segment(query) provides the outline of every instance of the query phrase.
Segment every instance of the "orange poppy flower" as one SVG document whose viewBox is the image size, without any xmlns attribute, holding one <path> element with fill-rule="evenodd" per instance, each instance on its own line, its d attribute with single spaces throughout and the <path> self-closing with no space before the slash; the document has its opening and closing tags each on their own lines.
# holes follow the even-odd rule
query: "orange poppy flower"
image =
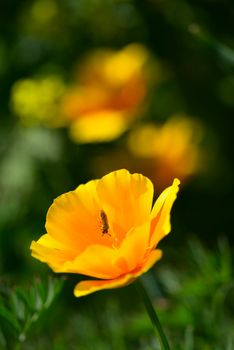
<svg viewBox="0 0 234 350">
<path fill-rule="evenodd" d="M 151 67 L 149 60 L 149 54 L 145 47 L 139 44 L 131 44 L 120 50 L 116 50 L 100 49 L 88 55 L 81 65 L 77 76 L 77 80 L 71 89 L 66 92 L 62 100 L 61 107 L 62 113 L 70 126 L 70 134 L 73 140 L 81 143 L 110 141 L 119 136 L 125 131 L 136 117 L 141 114 L 141 109 L 149 86 Z"/>
<path fill-rule="evenodd" d="M 158 181 L 160 186 L 166 186 L 176 177 L 180 178 L 183 183 L 193 175 L 201 172 L 204 162 L 204 151 L 201 149 L 204 131 L 201 124 L 196 120 L 189 117 L 182 113 L 173 115 L 164 125 L 150 124 L 146 124 L 132 131 L 128 140 L 128 146 L 131 153 L 137 157 L 137 163 L 139 164 L 141 160 L 144 161 L 146 174 L 149 174 L 151 179 L 156 182 Z"/>
<path fill-rule="evenodd" d="M 74 291 L 75 296 L 79 297 L 100 290 L 120 287 L 130 283 L 137 277 L 150 269 L 162 256 L 162 251 L 156 248 L 158 243 L 170 230 L 170 212 L 178 190 L 179 180 L 175 179 L 172 185 L 163 191 L 152 208 L 153 192 L 153 185 L 148 178 L 140 174 L 130 174 L 127 170 L 123 169 L 108 174 L 99 180 L 94 180 L 58 197 L 51 206 L 47 214 L 46 225 L 47 232 L 37 242 L 33 241 L 31 245 L 32 256 L 49 265 L 54 272 L 75 273 L 86 275 L 97 279 L 83 281 L 77 284 Z"/>
</svg>

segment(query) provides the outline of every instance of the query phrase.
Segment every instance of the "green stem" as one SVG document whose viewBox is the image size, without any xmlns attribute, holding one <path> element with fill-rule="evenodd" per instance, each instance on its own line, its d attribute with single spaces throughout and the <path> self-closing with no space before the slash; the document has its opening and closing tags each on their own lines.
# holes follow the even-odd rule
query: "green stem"
<svg viewBox="0 0 234 350">
<path fill-rule="evenodd" d="M 166 337 L 159 320 L 156 312 L 148 295 L 142 283 L 139 278 L 135 283 L 136 286 L 138 290 L 142 297 L 145 306 L 152 323 L 154 327 L 154 329 L 159 339 L 161 347 L 162 350 L 170 350 L 170 347 Z"/>
<path fill-rule="evenodd" d="M 21 350 L 22 348 L 22 344 L 19 342 L 18 341 L 16 345 L 15 343 L 14 350 Z"/>
</svg>

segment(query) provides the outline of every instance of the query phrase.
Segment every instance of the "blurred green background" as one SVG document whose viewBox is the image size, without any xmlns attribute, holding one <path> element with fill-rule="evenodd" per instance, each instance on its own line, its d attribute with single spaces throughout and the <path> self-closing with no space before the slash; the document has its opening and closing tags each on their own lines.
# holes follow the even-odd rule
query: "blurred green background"
<svg viewBox="0 0 234 350">
<path fill-rule="evenodd" d="M 110 171 L 124 167 L 148 176 L 154 182 L 156 196 L 176 177 L 181 178 L 181 190 L 172 212 L 172 233 L 159 245 L 164 251 L 164 257 L 145 278 L 145 283 L 158 309 L 173 349 L 206 350 L 234 349 L 234 308 L 232 247 L 233 243 L 233 168 L 234 64 L 234 3 L 230 0 L 199 0 L 195 1 L 141 0 L 130 1 L 112 0 L 27 0 L 19 1 L 2 1 L 0 7 L 0 156 L 0 348 L 7 349 L 97 349 L 159 349 L 148 318 L 143 309 L 133 285 L 120 290 L 101 292 L 79 300 L 73 297 L 72 290 L 79 277 L 67 276 L 62 290 L 50 306 L 59 289 L 56 280 L 47 280 L 52 273 L 47 267 L 31 258 L 29 248 L 31 241 L 39 238 L 44 231 L 46 213 L 54 198 Z M 85 138 L 80 123 L 88 121 L 86 128 L 94 137 Z M 106 131 L 107 136 L 95 136 L 98 130 Z M 49 302 L 46 296 L 49 287 L 51 291 Z M 109 74 L 103 78 L 107 65 Z M 105 102 L 100 103 L 100 91 Z M 129 47 L 138 49 L 129 53 Z M 112 131 L 117 124 L 119 132 Z"/>
</svg>

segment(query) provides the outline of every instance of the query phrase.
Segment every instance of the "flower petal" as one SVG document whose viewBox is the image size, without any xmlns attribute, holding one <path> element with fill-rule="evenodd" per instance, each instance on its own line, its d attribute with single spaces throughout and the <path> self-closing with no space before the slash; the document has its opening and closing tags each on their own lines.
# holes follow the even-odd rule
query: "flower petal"
<svg viewBox="0 0 234 350">
<path fill-rule="evenodd" d="M 153 196 L 153 185 L 149 179 L 140 174 L 130 174 L 127 170 L 124 169 L 115 171 L 103 177 L 97 184 L 97 192 L 100 202 L 103 203 L 103 208 L 107 214 L 112 231 L 116 233 L 120 241 L 124 238 L 127 233 L 132 227 L 139 226 L 148 221 L 151 209 Z"/>
<path fill-rule="evenodd" d="M 54 203 L 51 206 L 48 211 L 46 222 L 46 230 L 55 240 L 70 248 L 75 249 L 77 254 L 78 255 L 92 244 L 99 244 L 109 246 L 111 246 L 111 240 L 106 237 L 103 239 L 100 227 L 100 223 L 98 220 L 100 207 L 96 193 L 96 185 L 98 181 L 97 180 L 86 183 L 88 184 L 78 186 L 76 190 L 64 194 L 55 199 Z"/>
<path fill-rule="evenodd" d="M 116 263 L 119 259 L 118 250 L 99 245 L 90 245 L 86 250 L 76 257 L 76 251 L 69 250 L 56 241 L 47 234 L 44 234 L 37 242 L 33 241 L 30 247 L 32 251 L 32 256 L 43 262 L 46 262 L 52 268 L 54 272 L 61 273 L 76 273 L 99 278 L 109 279 L 118 276 L 124 272 L 120 264 Z"/>
<path fill-rule="evenodd" d="M 98 245 L 91 245 L 76 258 L 72 261 L 67 261 L 60 272 L 78 273 L 98 278 L 109 279 L 115 278 L 115 277 L 120 275 L 124 272 L 118 264 L 115 263 L 118 261 L 118 250 L 104 246 Z"/>
<path fill-rule="evenodd" d="M 119 253 L 123 258 L 126 262 L 127 266 L 127 271 L 131 271 L 135 269 L 137 266 L 141 265 L 148 249 L 148 244 L 150 232 L 150 222 L 148 222 L 143 225 L 136 227 L 129 231 L 129 232 L 123 241 L 119 248 Z"/>
<path fill-rule="evenodd" d="M 74 290 L 74 294 L 77 298 L 78 297 L 84 296 L 100 290 L 107 289 L 112 289 L 121 287 L 126 285 L 132 282 L 139 276 L 146 272 L 161 258 L 162 254 L 163 253 L 159 250 L 154 250 L 149 254 L 148 258 L 145 263 L 141 267 L 141 268 L 131 272 L 131 273 L 124 275 L 123 275 L 118 278 L 110 280 L 91 280 L 79 282 L 76 286 Z"/>
<path fill-rule="evenodd" d="M 38 239 L 37 243 L 39 243 L 39 244 L 49 248 L 62 249 L 66 248 L 65 247 L 63 244 L 57 241 L 52 237 L 48 234 L 44 234 Z"/>
<path fill-rule="evenodd" d="M 33 241 L 31 244 L 30 248 L 32 251 L 32 256 L 43 262 L 45 262 L 51 267 L 54 272 L 59 272 L 59 271 L 66 261 L 74 259 L 75 255 L 74 251 L 70 249 L 68 249 L 60 243 L 56 241 L 51 237 L 47 234 L 44 234 L 37 242 Z"/>
<path fill-rule="evenodd" d="M 173 204 L 177 196 L 177 191 L 178 193 L 180 181 L 178 179 L 174 179 L 172 186 L 169 187 L 163 191 L 156 201 L 152 210 L 151 215 L 152 220 L 151 223 L 151 230 L 150 245 L 151 249 L 157 246 L 158 242 L 166 235 L 170 232 L 171 228 L 170 219 L 170 212 Z"/>
</svg>

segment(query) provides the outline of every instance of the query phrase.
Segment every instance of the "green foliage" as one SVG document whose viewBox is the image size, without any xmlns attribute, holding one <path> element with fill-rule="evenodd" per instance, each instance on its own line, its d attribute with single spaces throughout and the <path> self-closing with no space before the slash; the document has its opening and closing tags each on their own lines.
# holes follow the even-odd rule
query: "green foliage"
<svg viewBox="0 0 234 350">
<path fill-rule="evenodd" d="M 0 328 L 0 346 L 8 346 L 8 348 L 17 348 L 17 344 L 23 344 L 26 340 L 28 334 L 33 324 L 39 320 L 47 309 L 49 308 L 57 295 L 60 292 L 63 285 L 63 280 L 50 277 L 45 281 L 36 281 L 28 288 L 22 288 L 18 286 L 12 289 L 1 283 L 0 296 L 0 321 L 1 319 Z"/>
<path fill-rule="evenodd" d="M 217 252 L 209 251 L 203 247 L 199 241 L 193 239 L 189 242 L 189 246 L 182 262 L 180 259 L 181 269 L 164 268 L 160 270 L 159 277 L 159 281 L 168 295 L 165 301 L 166 306 L 165 310 L 161 310 L 162 324 L 166 324 L 171 331 L 173 344 L 178 343 L 181 349 L 216 349 L 227 349 L 234 344 L 233 330 L 234 326 L 233 318 L 234 306 L 233 301 L 234 293 L 233 264 L 230 247 L 226 240 L 220 239 Z"/>
<path fill-rule="evenodd" d="M 48 282 L 37 282 L 27 290 L 18 287 L 2 291 L 0 312 L 1 318 L 1 326 L 0 341 L 3 349 L 21 344 L 23 349 L 45 350 L 49 349 L 58 350 L 72 349 L 90 350 L 97 349 L 101 350 L 110 349 L 116 350 L 135 349 L 143 350 L 154 349 L 160 349 L 159 344 L 155 336 L 152 325 L 141 300 L 133 285 L 120 290 L 101 292 L 90 296 L 84 299 L 75 299 L 72 295 L 72 288 L 68 282 L 66 293 L 60 294 L 60 299 L 47 311 L 63 284 L 61 280 L 48 278 Z M 217 248 L 212 250 L 208 249 L 197 240 L 193 239 L 186 244 L 185 254 L 171 251 L 168 265 L 162 262 L 155 267 L 152 272 L 143 277 L 144 284 L 152 299 L 162 325 L 169 339 L 173 350 L 231 350 L 234 345 L 234 322 L 233 318 L 234 306 L 233 302 L 234 297 L 233 264 L 230 247 L 225 239 L 220 239 Z M 49 321 L 44 317 L 50 313 Z M 36 325 L 39 330 L 34 331 Z"/>
</svg>

